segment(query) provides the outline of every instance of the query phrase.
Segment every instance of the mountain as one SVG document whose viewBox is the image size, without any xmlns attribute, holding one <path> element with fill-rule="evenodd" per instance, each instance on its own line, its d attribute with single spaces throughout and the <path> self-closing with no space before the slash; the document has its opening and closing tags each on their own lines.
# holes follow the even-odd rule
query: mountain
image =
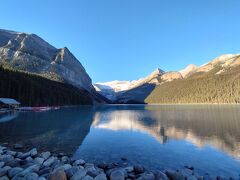
<svg viewBox="0 0 240 180">
<path fill-rule="evenodd" d="M 118 103 L 143 103 L 144 100 L 153 89 L 158 85 L 175 80 L 176 79 L 181 79 L 183 78 L 180 72 L 165 72 L 158 68 L 155 70 L 150 74 L 146 77 L 138 80 L 128 81 L 114 81 L 103 83 L 98 83 L 94 84 L 95 89 L 101 94 L 109 99 Z"/>
<path fill-rule="evenodd" d="M 240 54 L 227 54 L 218 57 L 207 63 L 199 67 L 191 64 L 182 70 L 173 72 L 155 71 L 144 79 L 144 81 L 139 80 L 133 81 L 116 81 L 105 83 L 98 83 L 94 85 L 101 94 L 113 100 L 117 103 L 189 103 L 240 103 L 240 95 L 239 91 L 240 87 Z M 139 83 L 135 83 L 133 87 L 131 82 L 141 82 Z M 116 84 L 122 88 L 116 88 Z M 117 82 L 119 83 L 112 83 Z"/>
<path fill-rule="evenodd" d="M 185 69 L 179 71 L 184 79 L 186 77 L 189 75 L 197 69 L 197 66 L 192 64 L 188 65 Z"/>
<path fill-rule="evenodd" d="M 109 99 L 113 101 L 115 101 L 117 100 L 119 95 L 126 91 L 136 88 L 148 83 L 151 84 L 155 84 L 159 82 L 158 78 L 165 73 L 164 72 L 164 71 L 158 68 L 154 71 L 148 76 L 147 77 L 136 80 L 130 81 L 114 81 L 103 83 L 98 83 L 94 84 L 95 89 L 101 94 Z"/>
<path fill-rule="evenodd" d="M 195 69 L 188 75 L 184 79 L 180 80 L 180 79 L 162 85 L 157 87 L 145 98 L 144 102 L 149 103 L 240 103 L 240 54 L 234 55 L 223 55 L 214 59 L 208 63 L 201 66 Z"/>
<path fill-rule="evenodd" d="M 54 47 L 36 35 L 32 34 L 22 33 L 0 29 L 0 65 L 14 70 L 18 70 L 35 74 L 40 75 L 49 79 L 57 81 L 64 82 L 74 85 L 74 86 L 83 88 L 89 91 L 94 91 L 91 79 L 82 65 L 66 47 L 58 49 Z"/>
<path fill-rule="evenodd" d="M 0 66 L 4 68 L 16 71 L 25 72 L 41 76 L 50 80 L 68 84 L 72 85 L 82 90 L 88 91 L 91 95 L 93 101 L 97 103 L 103 103 L 110 101 L 104 97 L 96 92 L 92 84 L 92 80 L 91 79 L 82 65 L 74 55 L 66 47 L 58 49 L 54 47 L 44 40 L 35 34 L 31 34 L 5 30 L 0 29 Z"/>
</svg>

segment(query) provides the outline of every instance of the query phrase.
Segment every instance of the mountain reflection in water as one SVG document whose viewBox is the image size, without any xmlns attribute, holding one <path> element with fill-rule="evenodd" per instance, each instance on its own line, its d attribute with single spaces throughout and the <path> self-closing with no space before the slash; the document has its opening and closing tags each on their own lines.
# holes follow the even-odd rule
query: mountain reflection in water
<svg viewBox="0 0 240 180">
<path fill-rule="evenodd" d="M 122 107 L 120 106 L 114 110 L 111 108 L 106 108 L 105 110 L 95 113 L 93 124 L 93 127 L 114 130 L 114 131 L 121 130 L 127 130 L 145 132 L 157 139 L 161 144 L 165 143 L 169 139 L 184 139 L 194 144 L 200 148 L 206 145 L 210 145 L 231 155 L 237 158 L 240 158 L 240 106 L 230 105 L 195 105 L 191 106 L 187 105 L 164 105 L 160 106 L 150 105 L 145 106 L 134 106 Z"/>
<path fill-rule="evenodd" d="M 127 157 L 129 163 L 140 163 L 149 168 L 177 168 L 187 165 L 193 165 L 198 172 L 206 172 L 217 175 L 231 175 L 236 178 L 240 169 L 240 106 L 236 105 L 103 105 L 99 106 L 85 106 L 66 108 L 62 108 L 57 110 L 38 113 L 34 112 L 20 112 L 14 116 L 2 118 L 5 119 L 0 122 L 0 142 L 7 142 L 11 145 L 17 143 L 24 144 L 28 148 L 37 147 L 39 151 L 64 152 L 76 158 L 82 158 L 90 162 L 97 162 L 102 161 L 111 162 L 115 162 L 124 156 Z"/>
</svg>

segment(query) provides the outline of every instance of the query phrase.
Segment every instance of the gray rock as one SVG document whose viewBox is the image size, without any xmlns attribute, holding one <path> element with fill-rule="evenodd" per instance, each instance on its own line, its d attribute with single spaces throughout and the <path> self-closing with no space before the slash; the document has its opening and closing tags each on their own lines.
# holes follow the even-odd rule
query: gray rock
<svg viewBox="0 0 240 180">
<path fill-rule="evenodd" d="M 127 166 L 129 167 L 125 167 L 124 170 L 129 173 L 129 172 L 133 172 L 134 171 L 134 167 L 132 166 Z"/>
<path fill-rule="evenodd" d="M 25 180 L 24 177 L 20 176 L 16 175 L 18 176 L 16 176 L 13 178 L 11 179 L 14 180 Z"/>
<path fill-rule="evenodd" d="M 96 170 L 91 170 L 87 171 L 87 175 L 88 175 L 94 178 L 101 173 L 101 172 L 95 169 Z"/>
<path fill-rule="evenodd" d="M 135 173 L 140 174 L 144 172 L 144 167 L 140 165 L 136 165 L 135 167 L 134 165 L 134 169 Z"/>
<path fill-rule="evenodd" d="M 14 167 L 16 168 L 9 169 L 8 171 L 8 175 L 11 179 L 12 178 L 18 174 L 23 171 L 23 169 L 19 167 Z"/>
<path fill-rule="evenodd" d="M 0 177 L 5 176 L 7 174 L 8 168 L 7 170 L 4 166 L 4 168 L 0 168 Z"/>
<path fill-rule="evenodd" d="M 110 175 L 110 179 L 113 180 L 124 180 L 125 176 L 123 171 L 119 169 L 120 170 L 117 170 L 113 171 Z"/>
<path fill-rule="evenodd" d="M 72 165 L 68 164 L 63 164 L 65 165 L 62 165 L 56 168 L 55 170 L 60 170 L 60 169 L 65 171 L 72 168 Z"/>
<path fill-rule="evenodd" d="M 217 180 L 228 180 L 228 178 L 221 176 L 217 176 Z"/>
<path fill-rule="evenodd" d="M 6 147 L 2 146 L 0 146 L 0 150 L 3 150 L 1 151 L 8 149 Z"/>
<path fill-rule="evenodd" d="M 80 180 L 86 175 L 86 171 L 83 169 L 81 169 L 77 171 L 71 178 L 71 180 Z"/>
<path fill-rule="evenodd" d="M 6 154 L 1 156 L 0 157 L 0 161 L 5 162 L 5 163 L 13 160 L 15 158 L 11 155 Z"/>
<path fill-rule="evenodd" d="M 155 179 L 158 180 L 168 180 L 169 178 L 168 179 L 167 175 L 160 171 L 156 171 L 155 174 Z"/>
<path fill-rule="evenodd" d="M 67 176 L 68 180 L 69 179 L 79 170 L 80 170 L 80 168 L 75 166 L 70 169 L 65 170 L 65 172 Z"/>
<path fill-rule="evenodd" d="M 73 164 L 74 165 L 81 165 L 81 166 L 85 164 L 85 161 L 81 159 L 76 160 Z"/>
<path fill-rule="evenodd" d="M 100 174 L 93 179 L 95 180 L 107 180 L 106 174 L 102 173 Z"/>
<path fill-rule="evenodd" d="M 95 171 L 96 170 L 94 164 L 90 163 L 85 163 L 84 167 L 86 171 Z"/>
<path fill-rule="evenodd" d="M 40 165 L 36 164 L 32 165 L 25 169 L 18 175 L 23 176 L 24 176 L 29 173 L 34 172 L 38 172 L 40 168 Z"/>
<path fill-rule="evenodd" d="M 44 159 L 45 158 L 36 157 L 34 160 L 34 162 L 41 165 L 42 163 L 43 165 Z"/>
<path fill-rule="evenodd" d="M 169 179 L 174 180 L 185 180 L 185 179 L 184 175 L 179 172 L 175 171 L 177 172 L 171 170 L 167 170 L 165 173 L 168 177 Z"/>
<path fill-rule="evenodd" d="M 98 163 L 98 167 L 102 169 L 107 169 L 108 165 L 108 164 L 104 162 L 99 164 Z"/>
<path fill-rule="evenodd" d="M 184 177 L 188 177 L 192 175 L 193 175 L 193 171 L 187 168 L 183 169 L 181 169 L 180 172 Z"/>
<path fill-rule="evenodd" d="M 51 168 L 49 167 L 45 167 L 41 168 L 38 172 L 38 173 L 40 176 L 45 174 L 49 174 L 51 172 Z"/>
<path fill-rule="evenodd" d="M 55 159 L 51 166 L 53 169 L 54 169 L 62 165 L 62 164 L 59 159 L 58 160 L 55 156 Z"/>
<path fill-rule="evenodd" d="M 192 166 L 187 165 L 185 166 L 184 167 L 190 170 L 194 170 L 194 167 Z"/>
<path fill-rule="evenodd" d="M 66 156 L 66 153 L 62 152 L 60 152 L 59 154 L 58 152 L 58 157 L 61 157 Z"/>
<path fill-rule="evenodd" d="M 17 152 L 8 150 L 7 149 L 6 154 L 13 156 L 14 156 L 18 153 Z"/>
<path fill-rule="evenodd" d="M 189 176 L 185 179 L 190 180 L 198 180 L 198 178 L 196 176 L 192 175 Z"/>
<path fill-rule="evenodd" d="M 8 180 L 10 179 L 6 176 L 2 176 L 4 177 L 0 177 L 0 180 Z"/>
<path fill-rule="evenodd" d="M 47 167 L 52 165 L 54 163 L 55 157 L 54 158 L 53 156 L 49 158 L 42 164 Z"/>
<path fill-rule="evenodd" d="M 44 177 L 39 177 L 38 180 L 46 180 L 46 178 Z"/>
<path fill-rule="evenodd" d="M 16 167 L 20 166 L 20 160 L 16 159 L 13 160 L 8 162 L 4 165 L 6 165 L 12 167 Z"/>
<path fill-rule="evenodd" d="M 88 175 L 86 175 L 86 176 L 81 179 L 83 180 L 93 180 L 94 178 Z"/>
<path fill-rule="evenodd" d="M 34 156 L 33 157 L 37 155 L 38 153 L 36 148 L 33 148 L 33 149 L 29 151 L 30 156 Z"/>
<path fill-rule="evenodd" d="M 25 175 L 24 178 L 26 180 L 38 180 L 38 174 L 34 173 L 29 173 Z"/>
<path fill-rule="evenodd" d="M 28 153 L 20 153 L 22 152 L 16 154 L 18 155 L 16 157 L 21 159 L 25 159 L 31 155 Z"/>
<path fill-rule="evenodd" d="M 67 180 L 67 177 L 64 171 L 65 170 L 57 170 L 53 172 L 49 175 L 48 180 Z"/>
<path fill-rule="evenodd" d="M 141 174 L 141 176 L 137 179 L 146 180 L 155 180 L 155 178 L 154 174 L 150 173 L 145 173 Z"/>
<path fill-rule="evenodd" d="M 14 147 L 14 149 L 22 149 L 23 147 L 23 145 L 19 144 L 15 144 Z"/>
<path fill-rule="evenodd" d="M 1 168 L 6 164 L 4 162 L 0 162 L 0 168 Z"/>
<path fill-rule="evenodd" d="M 67 156 L 63 156 L 61 159 L 62 162 L 64 163 L 68 163 L 69 161 L 69 157 Z"/>
<path fill-rule="evenodd" d="M 33 158 L 29 156 L 29 157 L 26 158 L 26 161 L 31 162 L 33 162 Z"/>
<path fill-rule="evenodd" d="M 45 160 L 49 158 L 51 155 L 51 153 L 47 151 L 48 152 L 43 152 L 40 154 L 40 158 L 41 157 Z"/>
</svg>

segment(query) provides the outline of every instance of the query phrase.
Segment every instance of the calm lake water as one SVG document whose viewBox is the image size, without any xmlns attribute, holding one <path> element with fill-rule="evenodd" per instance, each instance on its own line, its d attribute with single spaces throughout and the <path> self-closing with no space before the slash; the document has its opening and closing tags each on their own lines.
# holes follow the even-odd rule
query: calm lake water
<svg viewBox="0 0 240 180">
<path fill-rule="evenodd" d="M 199 174 L 203 174 L 207 172 L 212 175 L 221 175 L 238 177 L 240 172 L 240 106 L 234 105 L 108 105 L 104 106 L 63 108 L 59 110 L 44 112 L 22 112 L 11 114 L 7 116 L 0 116 L 0 142 L 19 143 L 30 147 L 34 146 L 41 150 L 49 150 L 55 152 L 65 152 L 73 156 L 73 158 L 81 158 L 91 162 L 120 162 L 122 157 L 126 157 L 129 163 L 137 164 L 141 164 L 150 169 L 177 169 L 181 168 L 185 165 L 193 165 Z"/>
</svg>

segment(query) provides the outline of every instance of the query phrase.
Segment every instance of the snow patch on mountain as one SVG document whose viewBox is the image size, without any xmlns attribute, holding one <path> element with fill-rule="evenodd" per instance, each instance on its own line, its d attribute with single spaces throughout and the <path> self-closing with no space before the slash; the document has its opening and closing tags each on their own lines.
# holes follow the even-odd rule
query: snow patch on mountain
<svg viewBox="0 0 240 180">
<path fill-rule="evenodd" d="M 183 78 L 184 78 L 191 73 L 197 69 L 197 66 L 193 64 L 188 65 L 185 69 L 179 71 L 181 74 Z"/>
<path fill-rule="evenodd" d="M 154 71 L 148 76 L 144 78 L 141 78 L 137 80 L 129 81 L 119 81 L 117 80 L 108 82 L 100 83 L 95 83 L 94 86 L 96 91 L 97 91 L 104 96 L 111 100 L 116 100 L 117 96 L 118 93 L 126 91 L 142 85 L 143 84 L 148 83 L 152 83 L 157 84 L 158 82 L 157 78 L 163 75 L 164 73 L 164 71 L 158 68 Z"/>
</svg>

